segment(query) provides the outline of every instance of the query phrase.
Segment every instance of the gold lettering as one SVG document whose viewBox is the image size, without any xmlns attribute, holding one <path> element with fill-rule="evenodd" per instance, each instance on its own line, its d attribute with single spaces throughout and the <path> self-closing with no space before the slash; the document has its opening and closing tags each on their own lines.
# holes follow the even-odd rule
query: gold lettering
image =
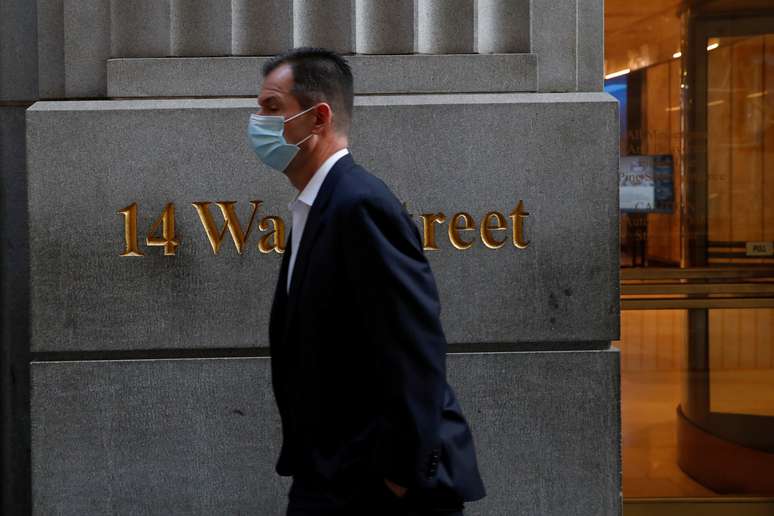
<svg viewBox="0 0 774 516">
<path fill-rule="evenodd" d="M 448 230 L 449 239 L 454 247 L 460 250 L 465 250 L 470 248 L 473 244 L 473 240 L 467 242 L 462 239 L 457 231 L 473 231 L 475 225 L 472 216 L 464 212 L 460 213 L 456 213 L 451 219 Z M 460 219 L 464 220 L 464 226 L 460 227 L 458 224 Z"/>
<path fill-rule="evenodd" d="M 135 202 L 127 207 L 118 211 L 124 218 L 124 227 L 125 247 L 124 252 L 119 255 L 121 256 L 145 256 L 139 249 L 137 238 L 137 203 Z"/>
<path fill-rule="evenodd" d="M 259 223 L 259 230 L 266 231 L 269 227 L 268 222 L 272 222 L 273 230 L 261 238 L 258 244 L 259 251 L 265 254 L 274 251 L 280 254 L 284 253 L 285 248 L 284 245 L 285 239 L 284 222 L 280 217 L 274 216 L 266 216 Z M 268 244 L 270 237 L 274 243 Z"/>
<path fill-rule="evenodd" d="M 437 223 L 442 224 L 445 220 L 445 216 L 442 212 L 437 214 L 422 214 L 421 216 L 423 223 L 423 244 L 424 250 L 439 250 L 436 243 L 435 232 L 435 226 L 432 224 Z"/>
<path fill-rule="evenodd" d="M 477 226 L 472 215 L 467 212 L 458 212 L 449 218 L 448 237 L 453 247 L 459 250 L 467 250 L 474 246 L 477 237 L 471 234 L 469 239 L 463 239 L 463 233 L 477 230 L 484 245 L 490 249 L 501 249 L 509 238 L 504 234 L 501 239 L 497 233 L 508 230 L 507 218 L 512 220 L 512 242 L 514 247 L 525 250 L 530 244 L 525 235 L 525 220 L 530 214 L 525 211 L 523 200 L 518 200 L 517 205 L 507 217 L 499 211 L 488 211 Z M 209 209 L 210 201 L 193 202 L 214 254 L 218 254 L 227 229 L 238 253 L 242 254 L 262 201 L 254 199 L 251 203 L 252 211 L 245 232 L 235 211 L 236 201 L 220 201 L 215 203 L 219 208 L 224 220 L 223 226 L 219 229 Z M 175 203 L 168 202 L 165 206 L 160 216 L 155 220 L 146 236 L 146 245 L 151 246 L 164 246 L 164 255 L 175 255 L 180 242 L 175 237 Z M 274 252 L 281 254 L 285 252 L 285 224 L 281 217 L 270 215 L 260 219 L 258 226 L 260 231 L 269 231 L 258 240 L 257 249 L 264 254 Z M 135 202 L 116 212 L 124 216 L 124 249 L 120 256 L 145 256 L 139 247 L 137 236 L 137 220 L 138 204 Z M 440 251 L 436 237 L 436 224 L 443 225 L 447 219 L 443 212 L 421 214 L 423 230 L 422 243 L 424 251 Z M 407 205 L 403 202 L 402 207 L 405 214 L 413 217 L 407 210 Z M 751 245 L 753 251 L 759 250 Z"/>
<path fill-rule="evenodd" d="M 241 254 L 244 247 L 245 242 L 249 235 L 255 215 L 262 201 L 258 200 L 249 201 L 253 208 L 247 230 L 243 233 L 239 220 L 235 213 L 234 208 L 235 201 L 227 201 L 215 202 L 220 209 L 225 221 L 223 228 L 218 232 L 208 207 L 211 202 L 194 202 L 192 204 L 196 209 L 209 241 L 215 255 L 217 255 L 226 230 L 228 229 L 237 250 L 238 254 Z"/>
<path fill-rule="evenodd" d="M 480 228 L 480 235 L 484 245 L 491 249 L 497 249 L 503 246 L 505 241 L 507 240 L 507 236 L 500 241 L 495 240 L 490 231 L 501 231 L 507 229 L 505 218 L 500 212 L 488 212 L 482 220 Z M 496 219 L 496 225 L 491 225 L 492 218 Z"/>
<path fill-rule="evenodd" d="M 175 215 L 174 204 L 169 201 L 166 205 L 160 217 L 154 222 L 146 236 L 146 246 L 164 246 L 164 256 L 175 255 L 175 251 L 180 242 L 175 239 Z M 156 237 L 153 235 L 161 224 L 161 237 Z"/>
<path fill-rule="evenodd" d="M 524 219 L 530 214 L 524 211 L 523 201 L 519 200 L 516 208 L 513 210 L 509 216 L 513 223 L 513 229 L 512 234 L 514 246 L 520 249 L 526 249 L 530 242 L 524 240 Z"/>
</svg>

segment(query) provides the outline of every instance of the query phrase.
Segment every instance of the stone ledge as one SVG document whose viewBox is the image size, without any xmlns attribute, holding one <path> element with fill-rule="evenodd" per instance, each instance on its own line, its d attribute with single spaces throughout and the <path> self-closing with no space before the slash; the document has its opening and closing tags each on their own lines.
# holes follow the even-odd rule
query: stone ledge
<svg viewBox="0 0 774 516">
<path fill-rule="evenodd" d="M 156 514 L 281 514 L 285 506 L 289 479 L 278 477 L 274 469 L 281 442 L 281 427 L 272 392 L 269 358 L 214 358 L 210 359 L 31 362 L 31 468 L 35 514 L 151 513 Z M 468 516 L 514 515 L 621 515 L 620 356 L 616 348 L 603 351 L 459 354 L 448 357 L 448 380 L 471 427 L 487 497 L 465 504 Z"/>
<path fill-rule="evenodd" d="M 347 58 L 353 69 L 356 94 L 443 93 L 498 92 L 532 92 L 537 90 L 537 55 L 521 54 L 393 55 L 354 55 Z M 107 60 L 107 97 L 246 96 L 256 96 L 260 86 L 260 68 L 270 57 L 197 57 L 193 58 L 120 58 Z"/>
<path fill-rule="evenodd" d="M 191 202 L 233 200 L 243 223 L 249 219 L 248 200 L 264 200 L 260 213 L 288 219 L 287 202 L 296 194 L 288 181 L 264 166 L 249 147 L 245 132 L 247 119 L 255 107 L 255 97 L 222 99 L 135 99 L 104 101 L 38 102 L 26 111 L 29 208 L 31 348 L 34 352 L 109 351 L 156 349 L 265 348 L 271 302 L 280 263 L 279 254 L 262 255 L 256 247 L 260 233 L 254 233 L 242 255 L 228 239 L 215 256 Z M 509 213 L 521 199 L 529 213 L 524 230 L 532 242 L 528 248 L 487 249 L 477 235 L 468 251 L 455 250 L 448 239 L 448 222 L 437 226 L 439 250 L 428 253 L 442 301 L 442 320 L 448 344 L 522 342 L 610 341 L 619 338 L 617 102 L 606 93 L 365 95 L 357 96 L 350 143 L 357 160 L 388 184 L 419 224 L 420 213 L 470 213 L 478 226 L 486 212 Z M 145 258 L 122 259 L 122 219 L 117 210 L 138 202 L 138 226 L 144 235 L 167 202 L 175 202 L 177 234 L 182 235 L 176 258 L 144 246 Z"/>
<path fill-rule="evenodd" d="M 448 106 L 515 104 L 616 104 L 615 98 L 604 92 L 568 92 L 566 93 L 475 93 L 453 94 L 434 94 L 355 96 L 354 107 L 435 106 Z M 239 98 L 180 98 L 171 99 L 129 98 L 131 99 L 81 100 L 51 101 L 45 100 L 34 102 L 27 110 L 33 117 L 42 112 L 90 112 L 139 111 L 231 109 L 251 109 L 255 107 L 255 99 Z"/>
</svg>

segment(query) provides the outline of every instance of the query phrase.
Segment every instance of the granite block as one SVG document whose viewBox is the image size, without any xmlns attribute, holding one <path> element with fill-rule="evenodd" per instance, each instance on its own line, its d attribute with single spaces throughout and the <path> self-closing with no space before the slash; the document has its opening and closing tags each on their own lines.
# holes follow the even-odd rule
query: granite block
<svg viewBox="0 0 774 516">
<path fill-rule="evenodd" d="M 285 506 L 288 480 L 277 476 L 273 468 L 279 450 L 281 431 L 270 385 L 269 358 L 32 362 L 32 486 L 35 502 L 33 514 L 163 513 L 168 514 L 281 514 Z M 527 515 L 583 516 L 621 514 L 619 352 L 612 349 L 604 351 L 457 354 L 448 356 L 448 378 L 472 430 L 480 469 L 488 495 L 483 500 L 466 503 L 466 513 L 472 516 Z"/>
<path fill-rule="evenodd" d="M 282 432 L 273 399 L 268 359 L 195 359 L 187 360 L 141 360 L 32 363 L 32 469 L 33 515 L 163 514 L 200 515 L 225 514 L 282 514 L 289 480 L 278 476 L 274 470 Z"/>
<path fill-rule="evenodd" d="M 36 100 L 38 96 L 38 70 L 37 55 L 34 50 L 37 45 L 37 20 L 35 4 L 24 0 L 3 0 L 0 4 L 0 101 L 19 101 Z"/>
<path fill-rule="evenodd" d="M 612 348 L 606 351 L 457 354 L 448 356 L 448 381 L 455 391 L 473 434 L 487 496 L 479 501 L 466 503 L 465 513 L 474 516 L 586 516 L 590 515 L 613 516 L 622 514 L 621 477 L 620 369 L 619 350 Z"/>
<path fill-rule="evenodd" d="M 578 0 L 578 40 L 577 44 L 578 60 L 578 91 L 602 91 L 604 84 L 604 0 Z"/>
<path fill-rule="evenodd" d="M 352 53 L 354 48 L 354 0 L 327 0 L 323 2 L 316 0 L 293 0 L 293 23 L 294 47 L 324 47 L 343 54 Z"/>
<path fill-rule="evenodd" d="M 110 36 L 110 3 L 103 0 L 64 0 L 64 51 L 65 97 L 104 97 L 106 92 L 106 61 L 110 56 L 111 47 Z"/>
<path fill-rule="evenodd" d="M 538 87 L 540 92 L 569 92 L 577 90 L 577 48 L 576 41 L 577 37 L 576 0 L 532 0 L 531 29 L 531 51 L 539 56 L 538 77 Z"/>
<path fill-rule="evenodd" d="M 36 351 L 174 348 L 266 347 L 268 314 L 281 256 L 257 252 L 258 233 L 254 233 L 241 256 L 228 238 L 219 254 L 214 255 L 191 202 L 237 200 L 237 214 L 246 223 L 250 214 L 249 200 L 263 200 L 258 216 L 279 215 L 290 225 L 287 204 L 295 192 L 285 178 L 261 164 L 248 146 L 244 130 L 256 100 L 240 99 L 41 102 L 28 109 L 27 127 L 32 294 L 32 349 Z M 421 225 L 419 214 L 469 212 L 477 225 L 488 211 L 498 211 L 507 219 L 522 199 L 527 216 L 524 227 L 529 246 L 522 250 L 511 244 L 498 249 L 487 248 L 477 236 L 471 249 L 457 251 L 447 239 L 448 223 L 438 227 L 439 251 L 426 251 L 440 290 L 443 322 L 449 343 L 572 341 L 608 341 L 618 338 L 619 293 L 618 278 L 617 103 L 605 93 L 358 96 L 349 148 L 357 160 L 388 184 Z M 164 256 L 160 249 L 142 246 L 146 257 L 120 257 L 124 247 L 123 217 L 117 212 L 135 202 L 139 204 L 138 227 L 142 238 L 168 202 L 175 202 L 177 231 L 181 237 L 176 256 Z"/>
<path fill-rule="evenodd" d="M 477 48 L 478 53 L 515 53 L 520 52 L 525 53 L 530 51 L 530 0 L 478 0 L 477 10 L 477 27 L 478 31 Z"/>
<path fill-rule="evenodd" d="M 111 24 L 111 57 L 165 57 L 171 55 L 170 13 L 170 0 L 111 0 L 110 4 Z"/>
<path fill-rule="evenodd" d="M 369 94 L 475 92 L 510 92 L 537 91 L 537 56 L 533 54 L 495 54 L 489 55 L 451 54 L 447 55 L 355 55 L 346 57 L 353 71 L 356 94 Z M 222 58 L 113 59 L 107 62 L 108 84 L 108 96 L 121 98 L 167 96 L 254 96 L 259 91 L 262 77 L 259 69 L 268 58 L 256 57 L 226 57 Z"/>
<path fill-rule="evenodd" d="M 64 33 L 64 23 L 63 0 L 37 0 L 37 41 L 38 63 L 38 90 L 39 98 L 45 99 L 56 98 L 63 98 L 65 94 Z"/>
<path fill-rule="evenodd" d="M 232 0 L 232 54 L 240 56 L 245 55 L 274 55 L 286 50 L 292 46 L 293 25 L 292 16 L 292 3 L 286 0 L 282 1 L 270 0 L 257 1 L 253 0 Z"/>
<path fill-rule="evenodd" d="M 414 34 L 414 0 L 397 0 L 389 2 L 382 0 L 356 0 L 355 8 L 356 18 L 356 52 L 362 54 L 408 54 L 413 53 L 415 47 Z"/>
<path fill-rule="evenodd" d="M 231 15 L 231 2 L 223 0 L 171 0 L 171 48 L 173 56 L 225 56 L 231 54 L 231 30 L 232 26 Z"/>
<path fill-rule="evenodd" d="M 417 0 L 417 49 L 419 53 L 428 54 L 439 54 L 472 53 L 474 49 L 474 33 L 475 19 L 474 0 Z"/>
</svg>

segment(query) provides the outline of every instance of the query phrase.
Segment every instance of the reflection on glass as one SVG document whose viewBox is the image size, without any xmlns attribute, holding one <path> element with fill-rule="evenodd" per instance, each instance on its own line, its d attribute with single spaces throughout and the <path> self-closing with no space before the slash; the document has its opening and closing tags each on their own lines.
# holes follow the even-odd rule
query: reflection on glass
<svg viewBox="0 0 774 516">
<path fill-rule="evenodd" d="M 621 377 L 623 456 L 623 490 L 625 498 L 676 497 L 709 497 L 721 495 L 768 494 L 764 492 L 722 491 L 689 475 L 680 466 L 677 446 L 679 421 L 676 411 L 684 399 L 681 390 L 686 370 L 685 353 L 688 343 L 688 310 L 632 310 L 622 312 L 621 339 L 613 344 L 621 350 Z M 709 310 L 710 378 L 711 412 L 764 416 L 774 416 L 774 309 Z M 758 431 L 765 432 L 765 426 L 754 426 L 745 432 L 759 441 L 767 439 L 767 435 L 753 435 Z M 747 462 L 740 472 L 756 475 Z M 755 452 L 754 447 L 733 445 L 738 450 Z M 712 447 L 703 447 L 702 453 L 714 454 Z"/>
<path fill-rule="evenodd" d="M 617 98 L 621 112 L 621 160 L 620 164 L 622 296 L 621 339 L 613 344 L 621 350 L 623 495 L 627 498 L 774 496 L 774 25 L 770 34 L 751 34 L 735 37 L 708 37 L 701 47 L 704 54 L 694 61 L 706 72 L 706 105 L 692 107 L 706 119 L 706 132 L 684 134 L 685 101 L 691 102 L 696 92 L 682 88 L 683 72 L 695 65 L 684 63 L 682 52 L 673 51 L 663 58 L 674 41 L 661 43 L 660 57 L 641 65 L 619 62 L 615 68 L 631 68 L 631 72 L 606 81 L 605 90 Z M 683 153 L 687 147 L 701 153 L 701 159 Z M 616 49 L 611 59 L 622 57 L 622 49 Z M 648 48 L 660 44 L 656 35 Z"/>
<path fill-rule="evenodd" d="M 677 431 L 675 411 L 681 400 L 681 376 L 684 369 L 684 352 L 687 340 L 687 319 L 685 310 L 639 310 L 621 312 L 621 339 L 613 344 L 621 350 L 621 382 L 623 494 L 625 498 L 710 496 L 714 493 L 682 472 L 677 463 Z"/>
<path fill-rule="evenodd" d="M 774 34 L 734 38 L 718 38 L 718 46 L 708 53 L 707 117 L 708 209 L 708 264 L 774 264 L 774 257 L 755 257 L 748 253 L 747 244 L 774 240 L 774 137 Z"/>
<path fill-rule="evenodd" d="M 709 377 L 710 391 L 710 411 L 715 412 L 745 414 L 767 416 L 774 416 L 774 309 L 727 309 L 725 310 L 711 310 L 709 315 L 710 333 L 710 373 Z"/>
</svg>

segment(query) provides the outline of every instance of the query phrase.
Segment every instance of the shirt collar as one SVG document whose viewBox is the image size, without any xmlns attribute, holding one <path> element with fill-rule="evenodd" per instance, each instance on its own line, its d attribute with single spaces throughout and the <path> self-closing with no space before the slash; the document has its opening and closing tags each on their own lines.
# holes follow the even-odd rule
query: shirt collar
<svg viewBox="0 0 774 516">
<path fill-rule="evenodd" d="M 305 187 L 287 206 L 292 211 L 298 201 L 310 207 L 311 207 L 326 176 L 338 159 L 349 153 L 348 148 L 343 148 L 331 155 L 317 170 L 312 176 Z"/>
</svg>

